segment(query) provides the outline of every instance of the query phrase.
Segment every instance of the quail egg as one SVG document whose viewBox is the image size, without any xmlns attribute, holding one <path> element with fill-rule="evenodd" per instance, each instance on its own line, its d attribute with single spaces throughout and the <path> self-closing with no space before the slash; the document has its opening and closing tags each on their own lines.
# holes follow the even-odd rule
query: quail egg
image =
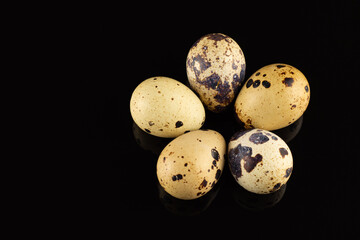
<svg viewBox="0 0 360 240">
<path fill-rule="evenodd" d="M 157 163 L 157 176 L 160 184 L 164 189 L 168 193 L 174 197 L 185 200 L 189 200 L 198 198 L 204 195 L 212 189 L 218 181 L 222 173 L 224 167 L 226 148 L 226 142 L 221 134 L 212 130 L 197 130 L 189 132 L 178 137 L 173 140 L 164 148 L 159 157 Z"/>
<path fill-rule="evenodd" d="M 282 64 L 278 63 L 269 65 L 261 68 L 249 77 L 242 88 L 235 102 L 235 112 L 238 119 L 244 124 L 246 129 L 253 128 L 257 128 L 269 130 L 274 130 L 286 127 L 294 122 L 302 116 L 308 106 L 310 98 L 310 86 L 304 74 L 294 67 L 287 64 Z"/>
<path fill-rule="evenodd" d="M 193 90 L 198 93 L 201 100 L 210 111 L 216 112 L 220 112 L 226 109 L 228 105 L 232 102 L 239 90 L 240 85 L 244 78 L 245 74 L 245 58 L 241 48 L 235 41 L 235 40 L 224 34 L 220 33 L 213 33 L 204 36 L 194 43 L 189 52 L 187 57 L 186 66 L 187 74 L 190 85 Z"/>
<path fill-rule="evenodd" d="M 201 128 L 205 121 L 205 110 L 203 105 L 200 100 L 193 91 L 179 81 L 166 77 L 153 77 L 144 81 L 138 85 L 132 94 L 130 102 L 130 112 L 135 123 L 144 131 L 155 136 L 169 138 L 174 138 L 188 131 Z"/>
<path fill-rule="evenodd" d="M 268 131 L 260 129 L 254 129 L 236 132 L 231 138 L 228 147 L 228 157 L 230 170 L 237 183 L 248 191 L 259 194 L 267 194 L 276 191 L 289 180 L 293 169 L 293 160 L 291 151 L 285 142 L 278 136 Z"/>
</svg>

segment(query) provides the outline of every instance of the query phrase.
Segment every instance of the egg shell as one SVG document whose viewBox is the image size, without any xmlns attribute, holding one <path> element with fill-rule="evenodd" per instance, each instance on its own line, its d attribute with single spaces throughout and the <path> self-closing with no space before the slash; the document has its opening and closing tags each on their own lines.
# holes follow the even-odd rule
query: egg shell
<svg viewBox="0 0 360 240">
<path fill-rule="evenodd" d="M 217 112 L 223 111 L 232 102 L 239 90 L 239 87 L 245 76 L 245 69 L 246 67 L 244 55 L 239 45 L 231 38 L 225 34 L 217 33 L 213 33 L 204 36 L 194 43 L 189 52 L 187 57 L 186 66 L 188 80 L 192 89 L 197 92 L 201 100 L 210 111 Z"/>
<path fill-rule="evenodd" d="M 279 190 L 281 186 L 285 184 L 289 179 L 293 169 L 293 160 L 291 151 L 285 142 L 278 136 L 268 131 L 259 129 L 239 131 L 231 137 L 228 147 L 228 154 L 229 166 L 232 174 L 235 179 L 242 187 L 251 192 L 259 194 L 267 194 Z"/>
<path fill-rule="evenodd" d="M 287 64 L 277 63 L 263 67 L 250 76 L 242 88 L 235 102 L 235 109 L 236 115 L 241 122 L 245 124 L 245 128 L 257 128 L 269 130 L 274 130 L 286 127 L 294 122 L 302 116 L 308 106 L 310 98 L 310 86 L 305 76 L 296 68 Z"/>
<path fill-rule="evenodd" d="M 157 163 L 157 176 L 160 184 L 164 189 L 168 193 L 174 197 L 185 200 L 189 200 L 198 198 L 204 195 L 211 190 L 218 181 L 222 173 L 224 167 L 226 148 L 226 142 L 221 134 L 212 130 L 196 130 L 182 135 L 176 138 L 172 141 L 164 148 L 159 157 Z"/>
<path fill-rule="evenodd" d="M 153 77 L 144 81 L 137 86 L 132 95 L 130 102 L 130 109 L 131 115 L 135 123 L 144 131 L 155 136 L 169 138 L 174 138 L 188 131 L 200 129 L 205 121 L 205 110 L 203 105 L 194 92 L 179 81 L 166 77 Z"/>
</svg>

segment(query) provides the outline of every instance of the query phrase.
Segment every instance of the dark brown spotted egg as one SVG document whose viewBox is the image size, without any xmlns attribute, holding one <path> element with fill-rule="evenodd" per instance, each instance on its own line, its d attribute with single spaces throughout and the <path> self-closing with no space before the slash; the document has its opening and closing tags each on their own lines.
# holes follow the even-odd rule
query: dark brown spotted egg
<svg viewBox="0 0 360 240">
<path fill-rule="evenodd" d="M 233 39 L 226 35 L 221 33 L 213 33 L 204 36 L 194 43 L 189 52 L 187 57 L 186 66 L 188 79 L 191 87 L 195 92 L 197 92 L 201 100 L 210 111 L 217 112 L 222 112 L 231 103 L 238 92 L 239 87 L 245 76 L 245 57 L 240 47 Z"/>
<path fill-rule="evenodd" d="M 310 86 L 305 76 L 296 68 L 287 64 L 272 64 L 261 68 L 249 77 L 242 88 L 235 102 L 235 111 L 239 120 L 245 124 L 245 128 L 257 128 L 269 130 L 274 130 L 286 127 L 294 122 L 302 116 L 308 106 L 310 98 Z"/>
<path fill-rule="evenodd" d="M 221 134 L 212 130 L 196 130 L 184 134 L 176 138 L 172 141 L 164 148 L 159 157 L 157 163 L 157 176 L 160 184 L 164 189 L 168 193 L 174 197 L 185 200 L 195 199 L 204 195 L 212 189 L 219 179 L 222 173 L 224 167 L 226 148 L 226 142 Z"/>
<path fill-rule="evenodd" d="M 286 143 L 278 136 L 268 131 L 259 129 L 239 131 L 231 137 L 228 147 L 228 154 L 229 166 L 232 174 L 235 179 L 242 187 L 251 192 L 259 194 L 267 194 L 278 190 L 288 181 L 293 169 L 293 160 L 291 152 Z"/>
</svg>

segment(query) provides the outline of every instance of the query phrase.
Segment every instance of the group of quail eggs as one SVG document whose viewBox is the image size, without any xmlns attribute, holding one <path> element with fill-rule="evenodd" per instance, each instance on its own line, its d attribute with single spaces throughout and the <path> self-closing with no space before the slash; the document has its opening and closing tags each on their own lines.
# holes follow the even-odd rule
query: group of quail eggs
<svg viewBox="0 0 360 240">
<path fill-rule="evenodd" d="M 157 162 L 157 175 L 159 183 L 167 193 L 179 199 L 188 200 L 199 198 L 211 190 L 220 178 L 227 158 L 228 165 L 235 180 L 245 189 L 256 194 L 268 194 L 277 190 L 288 181 L 293 169 L 293 159 L 291 151 L 285 142 L 271 131 L 283 128 L 293 123 L 303 115 L 309 103 L 310 95 L 310 88 L 306 77 L 296 68 L 287 64 L 279 63 L 264 66 L 251 75 L 243 85 L 246 65 L 244 55 L 239 45 L 230 37 L 221 33 L 212 33 L 202 37 L 193 44 L 187 56 L 186 63 L 187 76 L 191 89 L 182 83 L 171 78 L 158 76 L 147 79 L 139 84 L 132 94 L 130 102 L 130 109 L 133 120 L 142 130 L 154 136 L 166 138 L 174 138 L 161 152 Z M 234 110 L 237 120 L 246 129 L 235 133 L 227 144 L 223 136 L 217 131 L 206 129 L 201 129 L 206 119 L 204 106 L 210 111 L 217 113 L 224 111 L 235 98 Z"/>
</svg>

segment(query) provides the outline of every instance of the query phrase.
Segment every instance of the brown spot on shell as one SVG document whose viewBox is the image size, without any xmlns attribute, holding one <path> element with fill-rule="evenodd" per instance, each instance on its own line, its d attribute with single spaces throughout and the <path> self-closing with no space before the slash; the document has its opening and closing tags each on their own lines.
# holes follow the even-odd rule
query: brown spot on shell
<svg viewBox="0 0 360 240">
<path fill-rule="evenodd" d="M 284 148 L 279 148 L 279 151 L 283 159 L 286 155 L 288 155 L 288 151 Z"/>
<path fill-rule="evenodd" d="M 256 154 L 255 157 L 247 156 L 244 158 L 245 162 L 244 167 L 247 172 L 251 172 L 256 166 L 259 162 L 261 162 L 263 157 L 262 156 L 261 154 Z"/>
<path fill-rule="evenodd" d="M 237 66 L 233 61 L 232 65 L 232 69 L 236 70 L 238 68 L 238 64 Z"/>
<path fill-rule="evenodd" d="M 173 175 L 172 178 L 173 182 L 174 181 L 183 179 L 183 176 L 180 174 L 176 174 L 178 175 Z"/>
<path fill-rule="evenodd" d="M 229 154 L 229 163 L 230 169 L 233 175 L 237 178 L 242 177 L 241 161 L 245 161 L 244 166 L 244 167 L 247 172 L 251 172 L 262 159 L 263 158 L 261 154 L 257 154 L 253 157 L 251 156 L 252 154 L 252 148 L 247 146 L 243 146 L 240 144 L 234 148 L 230 149 Z"/>
<path fill-rule="evenodd" d="M 245 134 L 250 131 L 252 130 L 241 130 L 243 131 L 239 131 L 232 136 L 230 140 L 231 141 L 237 140 L 237 139 Z"/>
<path fill-rule="evenodd" d="M 262 84 L 265 88 L 269 88 L 271 86 L 270 82 L 269 82 L 265 80 L 263 82 L 262 80 Z"/>
<path fill-rule="evenodd" d="M 275 191 L 281 187 L 281 183 L 277 183 L 273 188 L 272 191 Z"/>
<path fill-rule="evenodd" d="M 259 80 L 255 80 L 253 84 L 253 88 L 257 88 L 260 84 L 261 81 Z"/>
<path fill-rule="evenodd" d="M 219 80 L 219 81 L 216 87 L 216 91 L 218 92 L 214 97 L 214 98 L 218 103 L 225 104 L 225 105 L 229 104 L 231 99 L 230 98 L 229 94 L 231 91 L 230 84 L 226 81 L 223 82 Z"/>
<path fill-rule="evenodd" d="M 178 121 L 175 123 L 175 127 L 178 128 L 182 126 L 183 126 L 183 122 L 182 121 Z"/>
<path fill-rule="evenodd" d="M 249 137 L 249 141 L 257 145 L 260 144 L 262 144 L 270 140 L 269 139 L 269 138 L 261 132 L 256 132 L 258 133 L 254 133 Z"/>
<path fill-rule="evenodd" d="M 290 176 L 292 172 L 293 168 L 294 167 L 289 167 L 291 168 L 286 169 L 286 172 L 284 176 L 286 178 Z"/>
<path fill-rule="evenodd" d="M 293 83 L 294 83 L 294 79 L 292 78 L 286 78 L 281 82 L 284 83 L 286 87 L 292 87 Z"/>
<path fill-rule="evenodd" d="M 224 39 L 229 38 L 225 35 L 220 33 L 211 33 L 213 34 L 209 34 L 204 37 L 207 37 L 207 39 L 215 41 L 220 41 Z"/>
<path fill-rule="evenodd" d="M 252 86 L 253 82 L 253 80 L 251 79 L 249 79 L 246 84 L 246 88 L 250 88 L 248 87 Z"/>
<path fill-rule="evenodd" d="M 201 189 L 206 187 L 208 182 L 207 182 L 205 178 L 200 185 L 198 189 L 201 190 Z"/>
<path fill-rule="evenodd" d="M 208 89 L 216 89 L 220 82 L 221 82 L 220 77 L 218 74 L 214 73 L 209 76 L 205 78 L 206 79 L 202 81 L 198 80 L 196 81 L 203 85 Z"/>
<path fill-rule="evenodd" d="M 305 91 L 308 92 L 309 90 L 309 88 L 306 84 L 305 89 Z"/>
<path fill-rule="evenodd" d="M 214 148 L 215 149 L 211 149 L 211 154 L 213 158 L 217 161 L 219 160 L 219 155 L 218 151 Z"/>
<path fill-rule="evenodd" d="M 214 167 L 217 167 L 216 160 L 215 161 L 214 159 L 212 163 Z"/>
<path fill-rule="evenodd" d="M 211 63 L 207 61 L 203 57 L 198 54 L 197 56 L 193 57 L 192 58 L 192 62 L 189 58 L 187 62 L 188 67 L 192 69 L 194 72 L 197 80 L 200 74 L 201 73 L 211 66 Z M 199 69 L 196 67 L 195 66 L 196 63 L 199 63 L 200 69 Z"/>
</svg>

